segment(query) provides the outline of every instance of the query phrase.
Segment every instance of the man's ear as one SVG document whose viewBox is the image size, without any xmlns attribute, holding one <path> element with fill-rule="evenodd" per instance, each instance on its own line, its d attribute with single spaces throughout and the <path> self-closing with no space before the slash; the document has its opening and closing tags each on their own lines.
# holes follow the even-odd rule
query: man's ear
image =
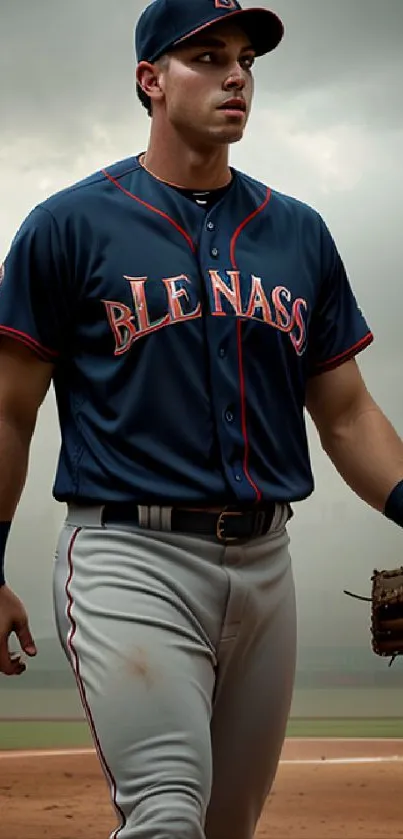
<svg viewBox="0 0 403 839">
<path fill-rule="evenodd" d="M 150 63 L 145 61 L 141 61 L 136 68 L 136 81 L 146 95 L 153 102 L 161 100 L 163 96 L 163 92 L 160 84 L 161 66 L 157 63 Z"/>
</svg>

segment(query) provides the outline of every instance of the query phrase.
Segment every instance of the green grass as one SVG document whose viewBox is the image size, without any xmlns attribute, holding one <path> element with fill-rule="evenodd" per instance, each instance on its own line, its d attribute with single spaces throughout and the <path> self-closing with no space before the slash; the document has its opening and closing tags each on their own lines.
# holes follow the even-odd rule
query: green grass
<svg viewBox="0 0 403 839">
<path fill-rule="evenodd" d="M 76 748 L 92 745 L 88 727 L 85 721 L 36 721 L 14 720 L 12 721 L 0 721 L 0 750 L 30 749 Z"/>
<path fill-rule="evenodd" d="M 0 725 L 0 750 L 76 748 L 92 746 L 89 730 L 85 721 L 42 721 L 20 720 L 1 720 Z M 350 737 L 375 738 L 380 737 L 403 738 L 403 719 L 320 719 L 290 719 L 287 733 L 288 737 Z"/>
<path fill-rule="evenodd" d="M 403 738 L 403 719 L 388 718 L 382 719 L 351 718 L 325 719 L 290 719 L 288 727 L 288 737 L 346 737 L 379 738 L 383 737 L 398 738 Z"/>
</svg>

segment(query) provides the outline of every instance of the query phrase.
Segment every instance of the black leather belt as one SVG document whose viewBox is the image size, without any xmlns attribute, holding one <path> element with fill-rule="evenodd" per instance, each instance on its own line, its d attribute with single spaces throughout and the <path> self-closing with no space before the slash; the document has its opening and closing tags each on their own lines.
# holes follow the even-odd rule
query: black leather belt
<svg viewBox="0 0 403 839">
<path fill-rule="evenodd" d="M 170 524 L 170 531 L 198 535 L 215 536 L 218 541 L 225 543 L 254 539 L 267 533 L 272 523 L 276 507 L 274 502 L 255 509 L 236 509 L 226 508 L 218 512 L 172 508 Z M 113 503 L 103 506 L 102 523 L 111 525 L 120 524 L 140 525 L 138 508 L 134 505 L 127 503 Z"/>
</svg>

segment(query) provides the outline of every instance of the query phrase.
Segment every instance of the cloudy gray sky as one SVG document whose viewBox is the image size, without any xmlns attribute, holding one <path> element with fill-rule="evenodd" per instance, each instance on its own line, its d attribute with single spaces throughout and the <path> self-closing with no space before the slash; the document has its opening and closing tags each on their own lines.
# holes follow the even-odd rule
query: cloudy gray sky
<svg viewBox="0 0 403 839">
<path fill-rule="evenodd" d="M 401 434 L 403 430 L 403 391 L 401 375 L 401 345 L 403 242 L 403 0 L 278 0 L 272 6 L 284 19 L 287 34 L 279 50 L 257 63 L 255 104 L 246 138 L 232 150 L 232 164 L 271 185 L 314 205 L 327 220 L 346 262 L 355 291 L 377 339 L 359 360 L 370 388 Z M 144 4 L 135 0 L 0 0 L 0 254 L 4 255 L 19 224 L 34 204 L 53 192 L 103 166 L 146 148 L 149 122 L 134 93 L 133 25 Z M 298 590 L 301 642 L 311 643 L 324 638 L 329 643 L 367 643 L 367 609 L 342 597 L 343 586 L 369 590 L 368 578 L 374 566 L 402 563 L 403 534 L 355 498 L 319 449 L 314 431 L 309 427 L 317 490 L 311 499 L 298 507 L 290 529 Z M 52 394 L 43 406 L 33 446 L 28 481 L 12 534 L 8 561 L 10 581 L 29 606 L 33 630 L 38 634 L 53 632 L 51 605 L 51 572 L 54 546 L 63 511 L 50 498 L 58 446 L 58 434 Z"/>
</svg>

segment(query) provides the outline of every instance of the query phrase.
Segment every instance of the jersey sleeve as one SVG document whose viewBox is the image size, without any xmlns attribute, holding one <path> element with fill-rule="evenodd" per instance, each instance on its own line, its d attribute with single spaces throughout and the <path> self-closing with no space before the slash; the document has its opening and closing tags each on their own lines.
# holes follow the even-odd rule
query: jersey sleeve
<svg viewBox="0 0 403 839">
<path fill-rule="evenodd" d="M 316 305 L 313 312 L 308 343 L 309 374 L 314 375 L 334 368 L 353 357 L 373 342 L 374 336 L 360 308 L 348 278 L 344 264 L 331 234 L 322 219 L 322 267 L 321 286 Z"/>
<path fill-rule="evenodd" d="M 60 233 L 53 215 L 45 208 L 37 206 L 25 219 L 14 238 L 1 270 L 0 279 L 0 335 L 6 335 L 18 339 L 32 350 L 44 361 L 54 362 L 64 351 L 68 335 L 72 309 L 71 302 L 70 283 L 65 252 L 62 245 Z"/>
</svg>

